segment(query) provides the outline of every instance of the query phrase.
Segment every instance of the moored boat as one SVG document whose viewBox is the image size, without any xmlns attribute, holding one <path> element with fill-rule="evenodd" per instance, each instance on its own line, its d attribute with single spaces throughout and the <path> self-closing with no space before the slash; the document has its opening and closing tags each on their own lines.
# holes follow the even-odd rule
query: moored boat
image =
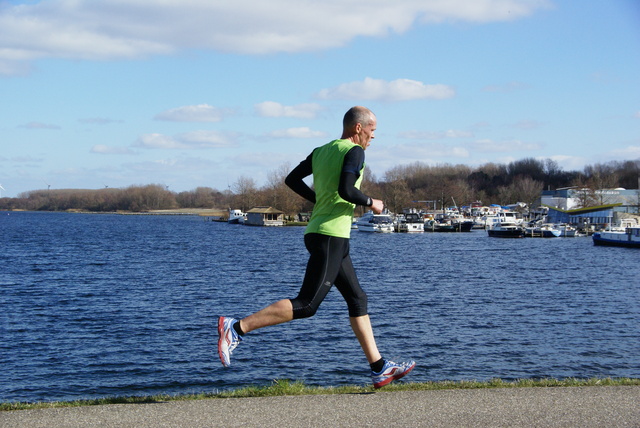
<svg viewBox="0 0 640 428">
<path fill-rule="evenodd" d="M 460 215 L 437 215 L 435 219 L 427 220 L 424 225 L 424 231 L 435 232 L 470 232 L 474 225 L 474 221 L 470 219 L 467 219 Z"/>
<path fill-rule="evenodd" d="M 403 219 L 396 224 L 396 230 L 399 232 L 415 233 L 416 232 L 424 232 L 424 222 L 421 215 L 417 213 L 408 213 L 403 216 Z"/>
<path fill-rule="evenodd" d="M 510 224 L 519 225 L 523 223 L 523 219 L 521 215 L 514 211 L 504 210 L 498 212 L 490 213 L 476 218 L 473 225 L 474 228 L 480 228 L 489 229 L 500 223 L 505 224 Z"/>
<path fill-rule="evenodd" d="M 507 238 L 524 238 L 524 229 L 519 225 L 512 223 L 498 223 L 487 229 L 488 237 Z"/>
<path fill-rule="evenodd" d="M 581 232 L 575 227 L 571 225 L 567 224 L 556 224 L 555 226 L 560 232 L 560 236 L 563 237 L 579 237 L 586 236 L 586 234 Z"/>
<path fill-rule="evenodd" d="M 640 226 L 634 225 L 636 226 L 612 228 L 594 233 L 592 237 L 594 245 L 599 246 L 615 246 L 633 248 L 640 248 Z"/>
<path fill-rule="evenodd" d="M 373 212 L 369 211 L 362 216 L 357 222 L 357 227 L 358 231 L 365 232 L 387 233 L 394 232 L 394 225 L 393 220 L 390 215 L 384 214 L 374 214 Z"/>
<path fill-rule="evenodd" d="M 540 237 L 547 238 L 558 237 L 561 235 L 561 231 L 556 227 L 552 224 L 546 223 L 545 224 L 537 225 L 530 226 L 525 228 L 525 235 L 528 237 Z"/>
<path fill-rule="evenodd" d="M 238 209 L 231 209 L 229 212 L 228 223 L 231 224 L 244 224 L 244 223 L 246 219 L 246 214 L 240 210 Z"/>
</svg>

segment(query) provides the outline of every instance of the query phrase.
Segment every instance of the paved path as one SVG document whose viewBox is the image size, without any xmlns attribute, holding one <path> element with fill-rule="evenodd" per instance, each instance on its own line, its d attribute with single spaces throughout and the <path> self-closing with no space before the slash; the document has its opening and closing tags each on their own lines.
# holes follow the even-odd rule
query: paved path
<svg viewBox="0 0 640 428">
<path fill-rule="evenodd" d="M 125 404 L 52 409 L 0 412 L 0 427 L 134 427 L 138 428 L 181 427 L 343 427 L 513 427 L 640 427 L 640 386 L 603 386 L 598 387 L 509 388 L 495 389 L 394 392 L 381 392 L 361 394 L 214 399 L 146 404 Z"/>
</svg>

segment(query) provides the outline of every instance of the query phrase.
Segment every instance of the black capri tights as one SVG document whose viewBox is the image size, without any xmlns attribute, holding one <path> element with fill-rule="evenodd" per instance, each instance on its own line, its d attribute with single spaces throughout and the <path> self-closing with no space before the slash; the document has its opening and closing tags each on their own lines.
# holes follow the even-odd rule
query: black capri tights
<svg viewBox="0 0 640 428">
<path fill-rule="evenodd" d="M 296 299 L 291 299 L 294 319 L 304 318 L 313 316 L 333 285 L 340 291 L 347 304 L 350 318 L 367 315 L 367 295 L 362 289 L 357 278 L 349 253 L 349 239 L 329 236 L 315 233 L 305 234 L 304 241 L 310 255 L 303 283 Z"/>
</svg>

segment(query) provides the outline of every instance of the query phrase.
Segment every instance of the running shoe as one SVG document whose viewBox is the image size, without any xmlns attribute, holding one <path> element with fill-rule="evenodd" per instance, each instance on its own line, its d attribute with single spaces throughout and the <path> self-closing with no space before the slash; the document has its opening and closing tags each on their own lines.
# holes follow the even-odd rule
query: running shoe
<svg viewBox="0 0 640 428">
<path fill-rule="evenodd" d="M 386 360 L 382 370 L 377 373 L 372 371 L 371 374 L 374 388 L 379 388 L 403 377 L 407 374 L 414 368 L 416 363 L 412 360 L 408 362 L 400 363 L 396 363 L 392 361 Z"/>
<path fill-rule="evenodd" d="M 233 326 L 239 320 L 229 317 L 219 317 L 218 324 L 218 332 L 219 336 L 218 345 L 218 351 L 220 359 L 224 367 L 228 367 L 231 365 L 230 360 L 231 353 L 237 346 L 242 339 L 242 337 L 238 335 Z"/>
</svg>

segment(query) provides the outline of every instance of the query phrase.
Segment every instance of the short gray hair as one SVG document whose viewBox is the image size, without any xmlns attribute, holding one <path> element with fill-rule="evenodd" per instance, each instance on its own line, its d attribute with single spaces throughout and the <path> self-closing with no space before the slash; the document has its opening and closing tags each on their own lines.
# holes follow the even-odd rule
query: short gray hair
<svg viewBox="0 0 640 428">
<path fill-rule="evenodd" d="M 350 129 L 358 123 L 361 123 L 364 127 L 364 125 L 368 125 L 373 121 L 375 116 L 372 111 L 365 107 L 359 106 L 354 106 L 347 111 L 344 116 L 343 121 L 343 129 Z"/>
</svg>

